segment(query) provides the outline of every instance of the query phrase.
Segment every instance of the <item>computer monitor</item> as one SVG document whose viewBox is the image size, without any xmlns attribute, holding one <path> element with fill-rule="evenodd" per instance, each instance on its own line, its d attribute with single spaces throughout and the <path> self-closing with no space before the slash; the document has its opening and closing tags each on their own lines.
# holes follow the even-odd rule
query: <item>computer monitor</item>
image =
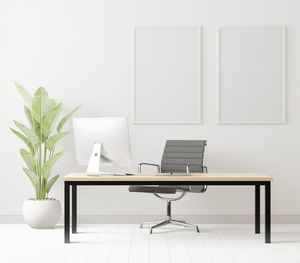
<svg viewBox="0 0 300 263">
<path fill-rule="evenodd" d="M 110 117 L 103 117 L 99 118 L 73 118 L 73 124 L 77 162 L 80 165 L 88 165 L 87 172 L 88 175 L 111 175 L 112 173 L 100 171 L 100 167 L 105 166 L 117 166 L 126 167 L 131 165 L 131 156 L 129 135 L 127 119 L 119 117 L 112 118 Z"/>
</svg>

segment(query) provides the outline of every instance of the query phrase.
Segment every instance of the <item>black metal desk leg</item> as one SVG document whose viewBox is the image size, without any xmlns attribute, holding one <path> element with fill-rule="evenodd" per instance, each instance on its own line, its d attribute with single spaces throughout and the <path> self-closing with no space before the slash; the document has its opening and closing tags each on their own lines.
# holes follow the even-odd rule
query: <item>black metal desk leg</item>
<svg viewBox="0 0 300 263">
<path fill-rule="evenodd" d="M 72 233 L 77 233 L 77 186 L 76 184 L 72 184 Z"/>
<path fill-rule="evenodd" d="M 64 185 L 64 206 L 64 242 L 66 243 L 70 243 L 70 184 L 69 182 L 65 182 Z"/>
<path fill-rule="evenodd" d="M 271 182 L 267 182 L 265 185 L 265 243 L 271 243 Z"/>
<path fill-rule="evenodd" d="M 260 233 L 260 185 L 258 184 L 256 185 L 255 186 L 255 233 L 258 234 Z"/>
</svg>

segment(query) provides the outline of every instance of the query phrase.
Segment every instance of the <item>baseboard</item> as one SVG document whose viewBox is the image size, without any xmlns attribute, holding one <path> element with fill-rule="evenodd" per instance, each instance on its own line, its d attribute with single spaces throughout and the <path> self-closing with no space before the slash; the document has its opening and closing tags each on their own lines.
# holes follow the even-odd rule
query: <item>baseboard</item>
<svg viewBox="0 0 300 263">
<path fill-rule="evenodd" d="M 187 221 L 191 223 L 206 224 L 250 224 L 254 222 L 254 215 L 174 215 L 173 217 L 176 219 L 183 220 Z M 137 223 L 147 221 L 163 219 L 165 217 L 162 215 L 78 215 L 78 223 Z M 300 224 L 300 215 L 272 215 L 272 223 L 277 224 Z M 21 215 L 0 215 L 0 224 L 18 224 L 25 223 Z M 63 216 L 60 220 L 60 223 L 63 223 Z M 262 215 L 261 220 L 263 224 L 264 218 Z"/>
</svg>

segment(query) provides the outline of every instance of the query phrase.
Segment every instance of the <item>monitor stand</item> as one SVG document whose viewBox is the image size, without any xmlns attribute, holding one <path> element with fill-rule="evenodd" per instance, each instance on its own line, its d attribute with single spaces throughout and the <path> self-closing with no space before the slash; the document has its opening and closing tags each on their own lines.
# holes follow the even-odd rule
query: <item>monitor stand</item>
<svg viewBox="0 0 300 263">
<path fill-rule="evenodd" d="M 88 176 L 89 175 L 96 176 L 100 174 L 99 168 L 100 166 L 100 160 L 102 149 L 102 142 L 98 143 L 95 143 L 93 147 L 92 153 L 89 162 L 88 167 L 86 172 Z"/>
<path fill-rule="evenodd" d="M 118 173 L 104 172 L 100 172 L 99 167 L 100 169 L 100 159 L 102 151 L 103 143 L 101 142 L 94 144 L 91 156 L 89 162 L 88 167 L 86 172 L 88 176 L 107 176 L 122 175 L 126 175 L 123 173 Z"/>
</svg>

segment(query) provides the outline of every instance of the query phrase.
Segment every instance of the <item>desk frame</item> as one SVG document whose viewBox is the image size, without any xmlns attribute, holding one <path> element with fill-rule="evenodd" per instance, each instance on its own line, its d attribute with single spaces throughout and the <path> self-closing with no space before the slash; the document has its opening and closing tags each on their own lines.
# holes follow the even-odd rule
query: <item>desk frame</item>
<svg viewBox="0 0 300 263">
<path fill-rule="evenodd" d="M 122 185 L 179 185 L 177 184 L 184 185 L 226 185 L 231 186 L 235 185 L 246 186 L 255 186 L 255 233 L 258 234 L 260 233 L 260 186 L 265 186 L 265 243 L 271 243 L 271 181 L 179 181 L 154 181 L 149 181 L 64 181 L 64 193 L 65 197 L 64 210 L 64 243 L 70 243 L 70 186 L 72 186 L 72 232 L 73 234 L 77 233 L 77 186 L 92 185 L 108 185 L 106 186 Z"/>
</svg>

